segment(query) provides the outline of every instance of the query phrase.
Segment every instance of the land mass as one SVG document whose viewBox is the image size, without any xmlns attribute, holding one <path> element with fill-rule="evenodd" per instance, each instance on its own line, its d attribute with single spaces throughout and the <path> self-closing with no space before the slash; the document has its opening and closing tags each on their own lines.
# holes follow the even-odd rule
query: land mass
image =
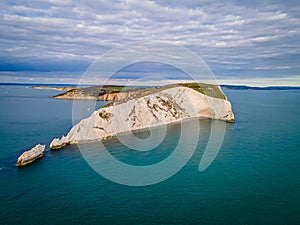
<svg viewBox="0 0 300 225">
<path fill-rule="evenodd" d="M 187 87 L 195 90 L 201 93 L 212 97 L 224 99 L 226 98 L 225 96 L 218 86 L 213 85 L 209 84 L 197 83 L 181 83 L 177 84 L 172 84 L 161 87 L 153 87 L 145 88 L 129 87 L 117 85 L 109 85 L 99 86 L 83 87 L 75 88 L 54 96 L 51 98 L 66 99 L 78 99 L 82 100 L 86 99 L 91 100 L 109 101 L 118 102 L 122 102 L 148 95 L 157 91 L 161 91 L 161 90 L 179 86 L 183 87 Z"/>
<path fill-rule="evenodd" d="M 51 97 L 54 98 L 60 99 L 83 100 L 93 100 L 106 101 L 121 102 L 130 99 L 136 98 L 142 95 L 148 94 L 160 88 L 161 87 L 149 87 L 145 88 L 135 87 L 130 87 L 119 85 L 90 86 L 90 87 L 63 86 L 48 85 L 40 85 L 36 86 L 32 86 L 32 88 L 37 89 L 47 89 L 52 90 L 65 91 L 65 92 Z M 200 90 L 208 96 L 220 98 L 224 98 L 224 94 L 220 90 L 215 88 L 217 86 L 208 84 L 198 83 L 186 83 L 184 84 L 172 84 L 171 86 L 178 85 L 189 87 Z M 300 87 L 284 86 L 255 87 L 251 86 L 241 85 L 220 85 L 222 90 L 300 90 Z M 170 87 L 168 84 L 167 87 Z"/>
<path fill-rule="evenodd" d="M 93 112 L 91 116 L 82 120 L 71 129 L 66 136 L 59 138 L 55 138 L 50 145 L 50 149 L 58 149 L 70 144 L 74 144 L 86 141 L 106 139 L 114 136 L 120 133 L 145 129 L 151 127 L 158 126 L 181 121 L 186 119 L 195 118 L 208 118 L 222 120 L 229 122 L 234 122 L 234 116 L 231 105 L 222 91 L 220 87 L 208 84 L 188 83 L 184 84 L 173 84 L 164 86 L 157 88 L 148 88 L 139 90 L 135 89 L 120 90 L 124 87 L 98 87 L 88 88 L 67 92 L 70 98 L 74 98 L 79 93 L 79 97 L 89 96 L 96 99 L 103 98 L 107 99 L 107 96 L 112 95 L 113 103 L 105 106 Z M 103 88 L 106 89 L 103 95 Z"/>
<path fill-rule="evenodd" d="M 50 86 L 51 89 L 68 91 L 52 97 L 54 98 L 75 99 L 90 99 L 108 101 L 112 102 L 92 113 L 90 117 L 83 119 L 69 130 L 66 135 L 59 138 L 54 138 L 49 146 L 52 150 L 62 148 L 69 144 L 76 144 L 80 142 L 95 140 L 103 140 L 124 132 L 142 130 L 151 127 L 180 122 L 187 119 L 196 118 L 208 118 L 222 120 L 228 122 L 234 122 L 234 116 L 231 104 L 219 86 L 209 84 L 197 83 L 182 83 L 178 84 L 172 84 L 159 87 L 141 88 L 109 85 L 103 86 L 81 87 L 77 88 L 71 87 L 67 89 Z M 38 144 L 30 150 L 23 153 L 18 159 L 17 166 L 25 166 L 44 156 L 45 145 Z M 34 86 L 36 88 L 49 89 L 49 87 Z"/>
<path fill-rule="evenodd" d="M 64 91 L 68 91 L 72 90 L 76 88 L 75 86 L 48 86 L 41 85 L 37 86 L 31 86 L 31 88 L 36 89 L 42 89 L 53 90 Z"/>
</svg>

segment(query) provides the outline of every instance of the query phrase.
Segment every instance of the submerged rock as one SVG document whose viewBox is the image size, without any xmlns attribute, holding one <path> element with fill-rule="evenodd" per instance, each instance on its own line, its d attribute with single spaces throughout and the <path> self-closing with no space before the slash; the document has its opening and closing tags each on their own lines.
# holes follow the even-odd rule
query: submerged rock
<svg viewBox="0 0 300 225">
<path fill-rule="evenodd" d="M 60 138 L 55 138 L 50 145 L 50 149 L 58 149 L 70 144 L 77 143 L 83 141 L 97 140 L 102 140 L 120 133 L 134 130 L 138 130 L 170 123 L 179 122 L 182 120 L 190 118 L 207 118 L 223 120 L 229 122 L 234 122 L 234 116 L 231 105 L 219 87 L 210 85 L 207 90 L 211 93 L 211 96 L 202 93 L 203 89 L 191 88 L 187 85 L 178 85 L 180 86 L 169 85 L 157 89 L 151 92 L 145 93 L 121 103 L 111 105 L 98 109 L 89 117 L 82 120 L 71 129 L 67 135 Z M 213 97 L 215 92 L 217 97 Z"/>
<path fill-rule="evenodd" d="M 16 166 L 24 166 L 33 162 L 37 159 L 43 157 L 44 155 L 45 145 L 38 144 L 33 148 L 29 150 L 24 152 L 18 159 Z"/>
</svg>

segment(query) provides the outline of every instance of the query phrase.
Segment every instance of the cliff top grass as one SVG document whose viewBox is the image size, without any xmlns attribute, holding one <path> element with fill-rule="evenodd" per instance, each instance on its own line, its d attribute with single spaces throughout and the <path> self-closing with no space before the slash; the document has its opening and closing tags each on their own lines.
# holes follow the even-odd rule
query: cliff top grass
<svg viewBox="0 0 300 225">
<path fill-rule="evenodd" d="M 101 86 L 97 85 L 95 86 L 93 86 L 81 88 L 76 88 L 75 90 L 78 92 L 86 93 L 103 92 L 114 92 L 127 91 L 131 91 L 139 89 L 134 87 L 130 87 L 119 85 L 105 85 Z"/>
<path fill-rule="evenodd" d="M 192 88 L 192 89 L 197 91 L 203 94 L 213 97 L 222 99 L 226 99 L 226 97 L 222 91 L 219 87 L 220 86 L 210 84 L 200 83 L 180 83 L 179 86 L 183 86 L 185 87 Z"/>
<path fill-rule="evenodd" d="M 69 94 L 73 96 L 84 96 L 88 97 L 89 96 L 93 97 L 97 97 L 97 96 L 110 93 L 127 92 L 137 90 L 140 88 L 121 86 L 123 85 L 102 85 L 104 86 L 94 85 L 96 86 L 84 87 L 79 87 L 69 90 L 66 92 L 53 96 L 54 98 L 57 97 L 63 97 Z"/>
<path fill-rule="evenodd" d="M 226 99 L 226 97 L 222 91 L 218 86 L 210 84 L 198 83 L 180 83 L 176 84 L 171 84 L 159 87 L 142 88 L 136 87 L 130 87 L 119 85 L 112 85 L 96 86 L 77 88 L 73 89 L 61 94 L 52 97 L 65 96 L 69 94 L 84 97 L 96 97 L 102 95 L 111 93 L 128 92 L 137 92 L 130 98 L 139 98 L 153 93 L 171 88 L 180 87 L 180 86 L 190 88 L 203 94 L 208 96 L 222 99 Z"/>
<path fill-rule="evenodd" d="M 210 84 L 198 83 L 179 83 L 177 84 L 171 84 L 155 88 L 150 88 L 142 89 L 140 94 L 135 96 L 137 97 L 136 98 L 142 97 L 153 93 L 171 88 L 177 87 L 181 87 L 179 86 L 190 88 L 205 95 L 216 98 L 225 99 L 226 99 L 226 97 L 222 91 L 218 86 Z"/>
</svg>

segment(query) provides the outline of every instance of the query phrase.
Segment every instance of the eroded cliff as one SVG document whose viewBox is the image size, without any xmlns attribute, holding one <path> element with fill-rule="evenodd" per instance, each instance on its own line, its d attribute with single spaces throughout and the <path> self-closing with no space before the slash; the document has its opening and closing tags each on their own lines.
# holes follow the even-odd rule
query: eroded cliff
<svg viewBox="0 0 300 225">
<path fill-rule="evenodd" d="M 210 85 L 206 86 L 207 90 L 202 89 L 196 85 L 186 84 L 179 85 L 169 85 L 159 88 L 133 94 L 131 97 L 124 97 L 124 101 L 116 104 L 112 104 L 95 111 L 90 117 L 82 120 L 71 129 L 67 135 L 60 138 L 55 138 L 50 145 L 51 149 L 58 149 L 68 144 L 77 143 L 83 141 L 102 139 L 113 136 L 119 133 L 135 130 L 144 129 L 149 127 L 162 125 L 180 121 L 189 118 L 198 118 L 202 117 L 222 120 L 233 123 L 234 119 L 231 104 L 218 86 Z"/>
</svg>

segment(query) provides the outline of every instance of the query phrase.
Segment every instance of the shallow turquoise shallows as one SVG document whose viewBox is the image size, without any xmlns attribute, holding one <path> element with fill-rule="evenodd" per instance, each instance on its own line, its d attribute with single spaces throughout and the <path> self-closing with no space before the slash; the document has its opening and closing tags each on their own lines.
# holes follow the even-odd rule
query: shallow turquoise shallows
<svg viewBox="0 0 300 225">
<path fill-rule="evenodd" d="M 193 156 L 183 169 L 169 179 L 155 185 L 140 187 L 125 186 L 111 182 L 96 173 L 86 162 L 76 146 L 69 146 L 59 151 L 47 152 L 43 158 L 24 168 L 18 168 L 14 166 L 19 155 L 39 142 L 49 145 L 52 138 L 66 134 L 72 125 L 72 101 L 48 98 L 59 92 L 44 90 L 36 90 L 20 86 L 0 86 L 0 224 L 172 224 L 295 224 L 300 224 L 300 91 L 226 91 L 226 94 L 233 104 L 236 120 L 235 124 L 227 124 L 226 135 L 221 150 L 211 165 L 203 172 L 199 172 L 198 166 L 209 136 L 211 120 L 200 121 L 201 131 L 198 146 Z M 115 139 L 104 141 L 112 155 L 122 161 L 136 165 L 145 165 L 156 163 L 169 156 L 176 145 L 180 134 L 180 125 L 173 124 L 168 127 L 168 133 L 163 143 L 151 152 L 141 152 L 129 150 Z M 142 137 L 148 133 L 137 134 Z"/>
</svg>

